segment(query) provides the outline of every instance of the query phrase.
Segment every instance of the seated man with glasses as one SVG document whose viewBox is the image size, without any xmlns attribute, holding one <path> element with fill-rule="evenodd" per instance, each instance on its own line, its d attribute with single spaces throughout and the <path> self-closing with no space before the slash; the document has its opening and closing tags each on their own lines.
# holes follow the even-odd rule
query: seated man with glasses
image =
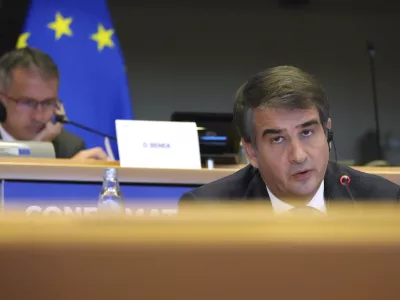
<svg viewBox="0 0 400 300">
<path fill-rule="evenodd" d="M 24 140 L 48 141 L 53 143 L 57 158 L 92 159 L 105 160 L 107 157 L 104 151 L 99 147 L 85 150 L 84 140 L 64 129 L 61 123 L 52 123 L 54 114 L 64 114 L 62 103 L 58 99 L 59 75 L 58 68 L 54 61 L 45 53 L 37 49 L 29 48 L 23 49 L 17 49 L 7 53 L 0 58 L 0 100 L 6 111 L 6 117 L 0 126 L 0 139 L 5 141 Z"/>
</svg>

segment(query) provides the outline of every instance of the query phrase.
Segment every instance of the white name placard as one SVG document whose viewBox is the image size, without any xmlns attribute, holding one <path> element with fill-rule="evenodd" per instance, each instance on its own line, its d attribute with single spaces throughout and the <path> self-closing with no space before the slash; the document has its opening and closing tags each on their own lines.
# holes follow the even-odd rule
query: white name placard
<svg viewBox="0 0 400 300">
<path fill-rule="evenodd" d="M 128 120 L 116 120 L 116 129 L 120 162 L 121 167 L 144 168 L 192 169 L 201 169 L 201 162 L 198 135 L 196 123 L 190 122 L 156 121 Z"/>
</svg>

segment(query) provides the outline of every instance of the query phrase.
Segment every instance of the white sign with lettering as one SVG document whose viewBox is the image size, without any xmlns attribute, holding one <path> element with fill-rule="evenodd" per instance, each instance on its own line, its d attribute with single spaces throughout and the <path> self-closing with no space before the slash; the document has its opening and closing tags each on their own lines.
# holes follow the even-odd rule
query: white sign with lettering
<svg viewBox="0 0 400 300">
<path fill-rule="evenodd" d="M 188 169 L 201 169 L 200 150 L 196 123 L 190 122 L 156 121 L 126 120 L 116 120 L 116 129 L 120 162 L 121 167 L 148 168 Z"/>
</svg>

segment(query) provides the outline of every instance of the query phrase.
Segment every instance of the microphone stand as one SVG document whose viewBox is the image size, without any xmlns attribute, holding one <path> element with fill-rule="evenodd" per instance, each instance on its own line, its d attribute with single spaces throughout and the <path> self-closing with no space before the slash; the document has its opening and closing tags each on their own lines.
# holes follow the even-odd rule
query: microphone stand
<svg viewBox="0 0 400 300">
<path fill-rule="evenodd" d="M 367 42 L 367 47 L 369 55 L 370 61 L 370 66 L 372 85 L 372 89 L 373 101 L 375 118 L 376 138 L 377 147 L 378 153 L 378 160 L 383 159 L 381 146 L 380 135 L 379 113 L 378 108 L 377 93 L 376 86 L 375 69 L 375 65 L 374 61 L 376 52 L 374 46 L 371 42 Z"/>
<path fill-rule="evenodd" d="M 60 122 L 64 124 L 70 124 L 74 126 L 82 129 L 95 134 L 100 135 L 100 136 L 110 138 L 108 139 L 116 141 L 118 140 L 114 137 L 101 132 L 83 125 L 75 122 L 71 121 L 64 116 L 62 115 L 56 115 L 56 117 L 55 117 L 57 122 Z"/>
</svg>

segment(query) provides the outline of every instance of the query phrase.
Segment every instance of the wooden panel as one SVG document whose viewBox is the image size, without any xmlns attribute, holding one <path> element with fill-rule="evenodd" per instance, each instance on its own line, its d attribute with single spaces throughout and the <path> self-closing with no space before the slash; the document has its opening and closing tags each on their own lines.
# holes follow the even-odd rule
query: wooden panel
<svg viewBox="0 0 400 300">
<path fill-rule="evenodd" d="M 176 218 L 136 221 L 77 220 L 54 222 L 50 218 L 43 221 L 31 219 L 2 219 L 0 230 L 0 279 L 3 299 L 81 300 L 138 299 L 192 299 L 254 299 L 355 300 L 398 299 L 400 288 L 398 281 L 400 274 L 400 215 L 393 210 L 382 210 L 377 214 L 367 209 L 367 217 L 341 212 L 339 218 L 329 218 L 322 221 L 274 220 L 248 214 L 242 219 L 215 216 L 194 220 Z"/>
<path fill-rule="evenodd" d="M 155 300 L 163 299 L 186 300 L 222 299 L 237 300 L 249 299 L 256 300 L 274 299 L 325 300 L 352 300 L 356 299 L 371 300 L 381 299 L 390 300 L 398 300 L 400 289 L 398 282 L 400 265 L 400 246 L 386 245 L 379 247 L 374 245 L 361 247 L 339 246 L 323 247 L 308 247 L 303 245 L 274 247 L 263 246 L 243 247 L 232 245 L 228 247 L 180 247 L 94 246 L 78 246 L 50 247 L 30 245 L 23 247 L 1 247 L 0 252 L 0 263 L 3 270 L 0 274 L 3 299 L 80 300 L 140 299 Z"/>
</svg>

